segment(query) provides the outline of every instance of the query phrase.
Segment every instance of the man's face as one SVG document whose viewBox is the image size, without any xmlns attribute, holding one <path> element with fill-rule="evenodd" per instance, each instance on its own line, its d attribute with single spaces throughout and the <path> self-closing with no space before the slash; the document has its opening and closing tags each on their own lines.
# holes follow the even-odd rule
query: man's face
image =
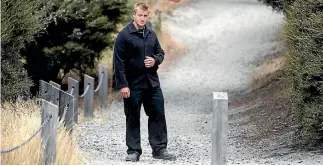
<svg viewBox="0 0 323 166">
<path fill-rule="evenodd" d="M 136 10 L 136 13 L 133 15 L 135 23 L 141 28 L 144 27 L 145 23 L 146 24 L 149 12 L 148 10 L 144 11 L 138 7 Z"/>
</svg>

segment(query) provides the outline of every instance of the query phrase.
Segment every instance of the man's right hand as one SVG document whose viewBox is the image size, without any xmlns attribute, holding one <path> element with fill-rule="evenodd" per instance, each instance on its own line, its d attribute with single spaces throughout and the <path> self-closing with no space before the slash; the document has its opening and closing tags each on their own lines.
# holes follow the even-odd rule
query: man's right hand
<svg viewBox="0 0 323 166">
<path fill-rule="evenodd" d="M 130 96 L 130 89 L 127 87 L 123 88 L 121 88 L 120 91 L 121 96 L 124 98 L 129 98 Z"/>
</svg>

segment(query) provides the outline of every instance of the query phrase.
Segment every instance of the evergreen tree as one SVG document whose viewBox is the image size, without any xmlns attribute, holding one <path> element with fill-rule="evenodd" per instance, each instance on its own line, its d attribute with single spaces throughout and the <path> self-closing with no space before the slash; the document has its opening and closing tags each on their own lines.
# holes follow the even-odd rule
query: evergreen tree
<svg viewBox="0 0 323 166">
<path fill-rule="evenodd" d="M 22 52 L 27 61 L 26 69 L 36 85 L 40 79 L 47 81 L 51 80 L 59 83 L 60 81 L 57 75 L 60 69 L 64 69 L 65 74 L 66 73 L 73 69 L 77 70 L 81 76 L 89 69 L 95 68 L 96 61 L 100 58 L 101 51 L 108 47 L 112 48 L 113 44 L 113 33 L 116 33 L 117 24 L 123 22 L 125 14 L 128 14 L 128 8 L 126 8 L 127 1 L 101 0 L 90 1 L 86 0 L 72 0 L 68 1 L 60 0 L 51 0 L 46 2 L 44 8 L 45 14 L 43 19 L 46 23 L 46 28 L 38 33 L 37 33 L 35 42 L 31 42 L 27 44 L 27 49 Z M 35 85 L 31 91 L 35 92 L 39 89 Z"/>
<path fill-rule="evenodd" d="M 21 57 L 19 51 L 24 48 L 24 43 L 33 40 L 33 34 L 41 29 L 42 25 L 39 18 L 40 14 L 37 9 L 39 6 L 41 4 L 34 0 L 2 0 L 1 3 L 1 101 L 13 100 L 24 93 L 28 93 L 29 87 L 33 84 L 26 76 L 25 70 L 23 69 L 23 65 L 24 61 Z"/>
<path fill-rule="evenodd" d="M 260 1 L 266 4 L 267 5 L 271 6 L 274 10 L 282 11 L 286 11 L 286 9 L 296 0 L 257 0 Z"/>
</svg>

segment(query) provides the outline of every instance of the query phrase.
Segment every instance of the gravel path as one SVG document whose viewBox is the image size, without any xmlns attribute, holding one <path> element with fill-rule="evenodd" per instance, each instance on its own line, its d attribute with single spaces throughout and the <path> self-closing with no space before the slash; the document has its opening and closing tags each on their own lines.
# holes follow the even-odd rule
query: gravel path
<svg viewBox="0 0 323 166">
<path fill-rule="evenodd" d="M 274 53 L 281 48 L 276 39 L 282 23 L 282 15 L 272 12 L 270 8 L 258 3 L 257 0 L 197 0 L 193 5 L 177 9 L 171 17 L 163 24 L 175 38 L 186 45 L 189 49 L 187 54 L 167 71 L 159 74 L 165 99 L 165 107 L 169 137 L 169 150 L 177 154 L 177 161 L 162 161 L 152 159 L 150 147 L 148 143 L 147 118 L 143 111 L 141 115 L 141 130 L 143 154 L 139 163 L 127 163 L 123 161 L 126 155 L 125 134 L 125 119 L 123 111 L 123 103 L 119 101 L 114 102 L 108 110 L 108 124 L 97 124 L 93 122 L 83 123 L 77 127 L 78 143 L 85 155 L 88 164 L 211 164 L 211 130 L 212 118 L 211 100 L 213 91 L 229 91 L 229 99 L 236 93 L 247 89 L 249 84 L 248 75 L 254 67 L 250 62 L 263 59 L 266 54 Z M 299 153 L 288 152 L 288 155 L 282 155 L 282 149 L 269 153 L 265 150 L 271 149 L 270 144 L 262 149 L 252 147 L 241 141 L 240 136 L 248 128 L 238 125 L 247 119 L 243 117 L 233 119 L 229 119 L 228 152 L 228 164 L 290 164 L 305 163 L 310 164 L 316 161 L 323 160 L 322 155 L 316 154 L 305 154 L 301 157 Z M 230 115 L 241 113 L 245 110 L 229 110 Z"/>
</svg>

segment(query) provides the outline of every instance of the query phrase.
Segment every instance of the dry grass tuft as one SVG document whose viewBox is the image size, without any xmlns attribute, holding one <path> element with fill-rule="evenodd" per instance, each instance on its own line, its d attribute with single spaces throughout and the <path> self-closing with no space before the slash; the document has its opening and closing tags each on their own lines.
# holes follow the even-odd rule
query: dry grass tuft
<svg viewBox="0 0 323 166">
<path fill-rule="evenodd" d="M 41 119 L 40 106 L 36 104 L 36 100 L 31 100 L 27 101 L 19 101 L 16 103 L 6 103 L 2 104 L 1 113 L 1 151 L 15 146 L 20 144 L 30 137 L 41 125 Z M 1 165 L 36 165 L 41 164 L 41 133 L 39 133 L 32 140 L 20 148 L 14 151 L 5 154 L 1 154 Z M 57 142 L 57 156 L 55 164 L 58 165 L 71 165 L 82 164 L 82 156 L 79 152 L 77 146 L 75 138 L 67 133 L 63 128 L 58 129 Z"/>
<path fill-rule="evenodd" d="M 251 92 L 255 90 L 263 87 L 267 85 L 277 78 L 281 75 L 281 70 L 285 62 L 285 58 L 286 59 L 284 56 L 280 56 L 276 58 L 275 58 L 272 60 L 266 62 L 256 68 L 249 76 L 251 84 L 249 91 Z"/>
</svg>

